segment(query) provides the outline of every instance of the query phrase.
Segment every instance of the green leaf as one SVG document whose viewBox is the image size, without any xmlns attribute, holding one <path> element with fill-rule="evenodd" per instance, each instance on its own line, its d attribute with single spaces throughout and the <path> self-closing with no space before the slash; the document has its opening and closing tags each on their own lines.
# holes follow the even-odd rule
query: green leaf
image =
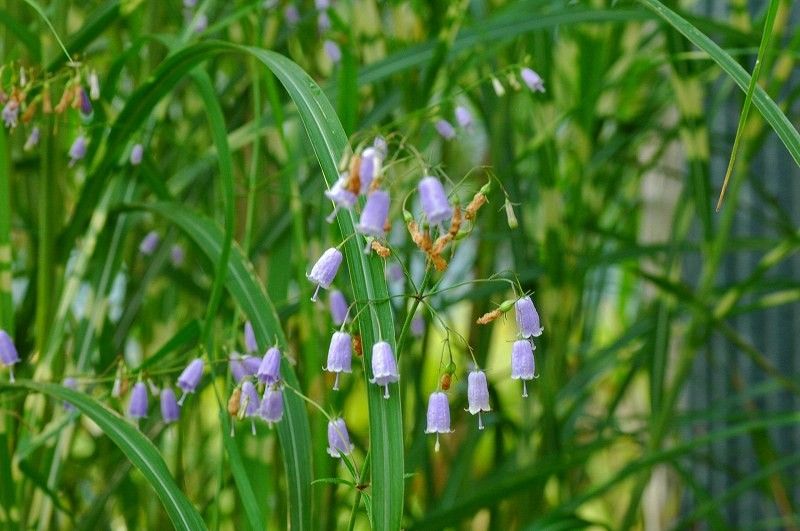
<svg viewBox="0 0 800 531">
<path fill-rule="evenodd" d="M 117 413 L 109 409 L 87 395 L 58 385 L 20 380 L 13 384 L 4 382 L 0 384 L 0 389 L 24 388 L 47 395 L 55 399 L 69 402 L 98 425 L 101 430 L 109 437 L 141 472 L 156 492 L 176 529 L 190 531 L 206 529 L 205 524 L 199 514 L 176 484 L 156 447 L 137 429 Z"/>
<path fill-rule="evenodd" d="M 734 81 L 743 91 L 747 92 L 751 81 L 751 76 L 728 54 L 707 36 L 658 0 L 638 0 L 649 9 L 650 9 L 681 33 L 690 41 L 708 54 Z M 800 134 L 779 107 L 761 87 L 756 86 L 754 90 L 753 103 L 780 138 L 797 164 L 800 165 Z"/>
</svg>

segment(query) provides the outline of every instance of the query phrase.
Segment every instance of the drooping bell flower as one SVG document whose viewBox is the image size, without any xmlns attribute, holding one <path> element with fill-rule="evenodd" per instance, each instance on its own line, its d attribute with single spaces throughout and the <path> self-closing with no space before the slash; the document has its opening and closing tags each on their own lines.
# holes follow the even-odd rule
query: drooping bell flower
<svg viewBox="0 0 800 531">
<path fill-rule="evenodd" d="M 436 129 L 440 136 L 447 140 L 451 140 L 456 137 L 456 132 L 453 126 L 448 121 L 443 119 L 439 119 L 434 124 Z"/>
<path fill-rule="evenodd" d="M 282 419 L 284 407 L 283 406 L 283 392 L 279 389 L 271 386 L 267 386 L 264 392 L 258 412 L 259 416 L 271 425 L 278 422 Z"/>
<path fill-rule="evenodd" d="M 190 362 L 188 366 L 181 373 L 177 381 L 177 386 L 184 392 L 177 404 L 182 405 L 187 395 L 194 392 L 202 378 L 204 363 L 201 358 L 196 358 Z"/>
<path fill-rule="evenodd" d="M 323 34 L 328 31 L 331 27 L 331 22 L 327 12 L 323 12 L 318 15 L 317 21 L 317 25 L 319 33 Z"/>
<path fill-rule="evenodd" d="M 332 290 L 329 295 L 329 307 L 333 324 L 336 326 L 340 326 L 346 321 L 348 313 L 348 305 L 344 294 L 338 290 Z"/>
<path fill-rule="evenodd" d="M 542 78 L 533 70 L 529 68 L 525 67 L 520 71 L 520 75 L 523 81 L 531 91 L 544 93 L 545 89 Z"/>
<path fill-rule="evenodd" d="M 351 444 L 349 434 L 344 419 L 340 418 L 329 420 L 328 427 L 328 446 L 327 451 L 330 456 L 336 458 L 352 453 L 354 446 Z"/>
<path fill-rule="evenodd" d="M 183 249 L 180 245 L 176 244 L 171 247 L 170 254 L 170 259 L 173 266 L 177 268 L 183 265 L 185 257 L 185 254 Z"/>
<path fill-rule="evenodd" d="M 432 176 L 426 176 L 418 183 L 418 190 L 420 197 L 420 201 L 424 212 L 430 225 L 440 225 L 440 231 L 444 231 L 441 226 L 444 221 L 448 220 L 452 217 L 453 211 L 449 203 L 448 197 L 440 180 Z"/>
<path fill-rule="evenodd" d="M 429 399 L 427 413 L 427 426 L 425 432 L 426 434 L 435 433 L 436 435 L 435 451 L 439 451 L 440 446 L 439 441 L 439 433 L 451 433 L 450 420 L 450 414 L 448 398 L 445 393 L 439 391 L 431 394 Z"/>
<path fill-rule="evenodd" d="M 483 430 L 484 426 L 482 421 L 481 412 L 487 412 L 491 411 L 489 404 L 489 398 L 488 385 L 485 373 L 479 370 L 473 370 L 468 377 L 468 412 L 473 415 L 478 414 L 478 424 L 479 430 Z"/>
<path fill-rule="evenodd" d="M 379 341 L 373 345 L 371 365 L 372 365 L 373 378 L 369 381 L 385 388 L 384 398 L 389 399 L 389 383 L 398 382 L 399 376 L 396 359 L 389 343 L 384 341 Z"/>
<path fill-rule="evenodd" d="M 323 46 L 325 53 L 328 57 L 334 64 L 338 64 L 341 60 L 342 56 L 341 50 L 337 43 L 331 40 L 324 40 Z"/>
<path fill-rule="evenodd" d="M 10 98 L 2 110 L 2 119 L 6 128 L 13 129 L 18 125 L 19 109 L 19 104 L 17 100 L 13 98 Z"/>
<path fill-rule="evenodd" d="M 330 0 L 315 0 L 315 6 L 318 11 L 322 11 L 328 9 L 330 6 Z"/>
<path fill-rule="evenodd" d="M 24 145 L 24 150 L 29 151 L 38 145 L 40 138 L 40 131 L 39 127 L 33 127 Z"/>
<path fill-rule="evenodd" d="M 144 382 L 139 381 L 135 384 L 133 388 L 129 405 L 128 412 L 129 416 L 134 419 L 143 418 L 147 416 L 148 404 L 148 396 L 147 387 Z"/>
<path fill-rule="evenodd" d="M 241 387 L 239 411 L 239 416 L 242 417 L 242 416 L 251 418 L 251 430 L 254 436 L 255 434 L 255 425 L 252 421 L 252 417 L 256 415 L 260 406 L 260 402 L 256 388 L 250 380 L 245 380 Z"/>
<path fill-rule="evenodd" d="M 457 106 L 455 110 L 455 116 L 458 123 L 460 127 L 465 128 L 469 128 L 472 124 L 473 120 L 471 114 L 467 108 L 463 106 Z"/>
<path fill-rule="evenodd" d="M 245 367 L 244 360 L 237 352 L 233 352 L 229 359 L 229 365 L 231 373 L 233 380 L 237 383 L 243 378 L 248 375 L 247 369 Z"/>
<path fill-rule="evenodd" d="M 526 381 L 531 380 L 535 377 L 535 371 L 534 348 L 528 339 L 522 339 L 514 342 L 512 347 L 511 374 L 511 379 L 521 379 L 523 383 L 523 388 L 522 397 L 528 397 Z"/>
<path fill-rule="evenodd" d="M 281 351 L 276 347 L 270 347 L 264 355 L 256 375 L 260 381 L 269 385 L 277 383 L 280 379 L 280 371 Z"/>
<path fill-rule="evenodd" d="M 359 169 L 360 189 L 360 194 L 367 194 L 373 181 L 380 173 L 383 160 L 383 156 L 378 148 L 374 147 L 368 147 L 362 151 Z"/>
<path fill-rule="evenodd" d="M 142 144 L 136 143 L 132 148 L 130 155 L 130 164 L 135 166 L 139 165 L 142 161 L 143 155 L 143 148 Z"/>
<path fill-rule="evenodd" d="M 317 286 L 311 299 L 312 303 L 317 301 L 319 288 L 328 289 L 336 275 L 343 259 L 342 252 L 335 248 L 328 248 L 318 260 L 307 275 L 308 279 Z"/>
<path fill-rule="evenodd" d="M 380 190 L 376 190 L 367 197 L 367 201 L 361 214 L 359 222 L 356 227 L 358 231 L 366 236 L 371 236 L 375 238 L 381 238 L 384 234 L 384 226 L 388 217 L 390 202 L 390 198 L 387 192 Z M 369 253 L 369 246 L 364 252 Z"/>
<path fill-rule="evenodd" d="M 162 418 L 166 424 L 169 424 L 178 421 L 180 414 L 180 407 L 176 399 L 176 396 L 174 392 L 171 388 L 167 387 L 162 390 L 160 394 L 160 405 Z"/>
<path fill-rule="evenodd" d="M 325 196 L 334 202 L 334 209 L 332 212 L 326 219 L 327 223 L 332 223 L 340 208 L 352 209 L 356 202 L 357 196 L 347 188 L 347 175 L 343 174 L 332 187 L 324 192 Z"/>
<path fill-rule="evenodd" d="M 158 233 L 154 231 L 150 231 L 144 238 L 140 244 L 139 249 L 140 253 L 147 256 L 152 255 L 155 251 L 157 247 L 160 242 L 160 237 Z"/>
<path fill-rule="evenodd" d="M 68 377 L 63 380 L 62 385 L 66 388 L 73 390 L 77 390 L 77 380 L 73 377 Z M 65 401 L 63 403 L 64 410 L 69 412 L 76 411 L 76 407 L 69 402 Z"/>
<path fill-rule="evenodd" d="M 86 117 L 90 116 L 93 110 L 91 102 L 89 96 L 86 91 L 82 86 L 79 90 L 80 98 L 80 110 L 82 114 Z"/>
<path fill-rule="evenodd" d="M 299 12 L 297 8 L 294 4 L 290 4 L 285 7 L 284 14 L 284 18 L 288 25 L 293 26 L 299 22 L 300 18 Z"/>
<path fill-rule="evenodd" d="M 540 317 L 530 297 L 526 296 L 518 300 L 515 305 L 516 319 L 520 334 L 523 338 L 538 337 L 542 334 L 543 330 L 540 323 Z"/>
<path fill-rule="evenodd" d="M 3 330 L 0 330 L 0 363 L 9 368 L 9 380 L 14 383 L 13 365 L 19 362 L 20 360 L 17 349 L 8 333 Z"/>
<path fill-rule="evenodd" d="M 100 89 L 98 76 L 96 71 L 92 70 L 89 77 L 89 92 L 91 100 L 98 100 L 100 97 Z"/>
<path fill-rule="evenodd" d="M 87 139 L 83 135 L 79 135 L 74 141 L 70 148 L 69 153 L 70 158 L 69 167 L 74 166 L 79 160 L 83 159 L 86 154 L 87 148 Z"/>
<path fill-rule="evenodd" d="M 258 352 L 258 347 L 253 327 L 251 321 L 247 320 L 244 325 L 244 340 L 246 351 L 249 353 Z"/>
<path fill-rule="evenodd" d="M 351 336 L 344 332 L 334 332 L 331 339 L 327 359 L 327 365 L 324 370 L 331 372 L 336 374 L 335 381 L 333 387 L 334 390 L 339 390 L 339 375 L 343 372 L 348 373 L 352 372 L 351 364 L 352 360 L 352 343 Z"/>
</svg>

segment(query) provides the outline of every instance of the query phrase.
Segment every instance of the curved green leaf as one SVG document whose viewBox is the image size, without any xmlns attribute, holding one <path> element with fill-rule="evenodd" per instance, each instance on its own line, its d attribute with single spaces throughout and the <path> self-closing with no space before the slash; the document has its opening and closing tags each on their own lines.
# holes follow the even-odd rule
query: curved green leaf
<svg viewBox="0 0 800 531">
<path fill-rule="evenodd" d="M 205 524 L 199 514 L 176 484 L 156 447 L 137 429 L 117 413 L 109 409 L 87 395 L 55 384 L 42 383 L 20 380 L 13 384 L 2 382 L 0 388 L 24 388 L 51 396 L 56 399 L 69 402 L 98 425 L 103 432 L 109 437 L 141 472 L 156 492 L 176 529 L 190 531 L 206 529 Z"/>
</svg>

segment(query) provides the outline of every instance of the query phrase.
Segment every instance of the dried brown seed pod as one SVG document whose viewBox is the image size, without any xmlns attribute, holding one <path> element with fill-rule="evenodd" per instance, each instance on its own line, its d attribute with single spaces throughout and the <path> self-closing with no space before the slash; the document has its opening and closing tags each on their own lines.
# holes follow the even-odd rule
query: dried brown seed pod
<svg viewBox="0 0 800 531">
<path fill-rule="evenodd" d="M 436 255 L 429 255 L 432 261 L 435 268 L 438 272 L 442 272 L 446 270 L 447 266 L 447 261 L 440 256 Z"/>
<path fill-rule="evenodd" d="M 376 240 L 372 240 L 371 245 L 372 249 L 375 250 L 378 255 L 383 258 L 387 258 L 391 253 L 390 249 L 382 244 Z"/>
<path fill-rule="evenodd" d="M 455 235 L 459 232 L 462 221 L 462 217 L 461 210 L 457 205 L 454 209 L 453 217 L 452 218 L 450 227 L 448 232 L 451 237 L 455 237 Z"/>
<path fill-rule="evenodd" d="M 477 212 L 487 201 L 486 197 L 483 193 L 479 191 L 475 195 L 468 205 L 465 210 L 465 218 L 468 220 L 472 220 L 476 217 Z"/>
<path fill-rule="evenodd" d="M 353 155 L 350 160 L 347 184 L 347 190 L 356 195 L 360 193 L 361 184 L 360 179 L 360 155 Z"/>
<path fill-rule="evenodd" d="M 444 249 L 447 245 L 453 238 L 453 237 L 449 232 L 437 238 L 432 247 L 431 254 L 433 255 L 437 255 L 441 254 Z"/>
<path fill-rule="evenodd" d="M 443 391 L 446 391 L 450 389 L 452 377 L 450 373 L 443 373 L 440 379 L 440 385 Z"/>
<path fill-rule="evenodd" d="M 353 334 L 352 339 L 352 343 L 355 354 L 359 357 L 363 356 L 363 352 L 361 336 L 358 334 Z"/>
<path fill-rule="evenodd" d="M 496 309 L 492 311 L 487 313 L 486 313 L 476 320 L 476 324 L 485 325 L 493 321 L 499 317 L 502 313 L 500 309 Z"/>
<path fill-rule="evenodd" d="M 233 391 L 228 401 L 227 408 L 229 414 L 233 417 L 237 416 L 240 406 L 241 388 L 237 386 Z"/>
</svg>

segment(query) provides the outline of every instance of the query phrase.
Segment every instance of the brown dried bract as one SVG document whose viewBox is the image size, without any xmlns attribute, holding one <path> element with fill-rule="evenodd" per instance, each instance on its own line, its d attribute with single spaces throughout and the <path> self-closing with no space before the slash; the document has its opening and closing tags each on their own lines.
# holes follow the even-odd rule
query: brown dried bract
<svg viewBox="0 0 800 531">
<path fill-rule="evenodd" d="M 363 352 L 361 336 L 358 334 L 354 334 L 352 338 L 352 343 L 353 349 L 357 356 L 359 357 L 363 356 Z"/>
<path fill-rule="evenodd" d="M 408 222 L 407 228 L 414 242 L 418 248 L 427 253 L 430 252 L 432 245 L 430 237 L 427 231 L 421 231 L 414 220 Z"/>
<path fill-rule="evenodd" d="M 376 240 L 372 240 L 371 245 L 372 249 L 375 250 L 378 255 L 383 258 L 387 258 L 391 253 L 390 249 L 382 244 Z"/>
<path fill-rule="evenodd" d="M 73 101 L 75 89 L 75 85 L 71 85 L 66 87 L 63 93 L 61 98 L 58 103 L 54 109 L 56 113 L 60 114 L 64 113 L 71 102 Z"/>
<path fill-rule="evenodd" d="M 471 201 L 466 208 L 465 213 L 465 218 L 468 220 L 473 220 L 475 217 L 478 210 L 485 204 L 487 200 L 485 195 L 481 192 L 477 192 Z"/>
<path fill-rule="evenodd" d="M 446 391 L 450 389 L 452 376 L 448 373 L 443 373 L 440 379 L 440 384 L 443 391 Z"/>
<path fill-rule="evenodd" d="M 236 387 L 230 397 L 228 401 L 227 408 L 229 414 L 234 417 L 238 414 L 240 405 L 241 389 L 240 387 Z"/>
<path fill-rule="evenodd" d="M 30 104 L 28 105 L 26 109 L 21 118 L 24 123 L 29 123 L 32 119 L 37 109 L 37 103 L 35 100 Z"/>
<path fill-rule="evenodd" d="M 361 187 L 360 178 L 360 155 L 353 155 L 350 160 L 347 184 L 347 190 L 356 195 L 358 195 Z"/>
<path fill-rule="evenodd" d="M 461 209 L 457 205 L 454 211 L 449 230 L 449 234 L 453 239 L 459 231 L 462 221 Z"/>
<path fill-rule="evenodd" d="M 446 270 L 447 266 L 447 262 L 441 256 L 435 255 L 429 255 L 435 268 L 438 272 L 442 272 Z"/>
<path fill-rule="evenodd" d="M 476 320 L 476 324 L 485 325 L 495 320 L 500 316 L 502 312 L 498 309 L 492 311 L 485 314 Z"/>
<path fill-rule="evenodd" d="M 437 238 L 432 247 L 431 254 L 434 255 L 440 255 L 449 242 L 452 241 L 453 237 L 449 232 Z"/>
</svg>

